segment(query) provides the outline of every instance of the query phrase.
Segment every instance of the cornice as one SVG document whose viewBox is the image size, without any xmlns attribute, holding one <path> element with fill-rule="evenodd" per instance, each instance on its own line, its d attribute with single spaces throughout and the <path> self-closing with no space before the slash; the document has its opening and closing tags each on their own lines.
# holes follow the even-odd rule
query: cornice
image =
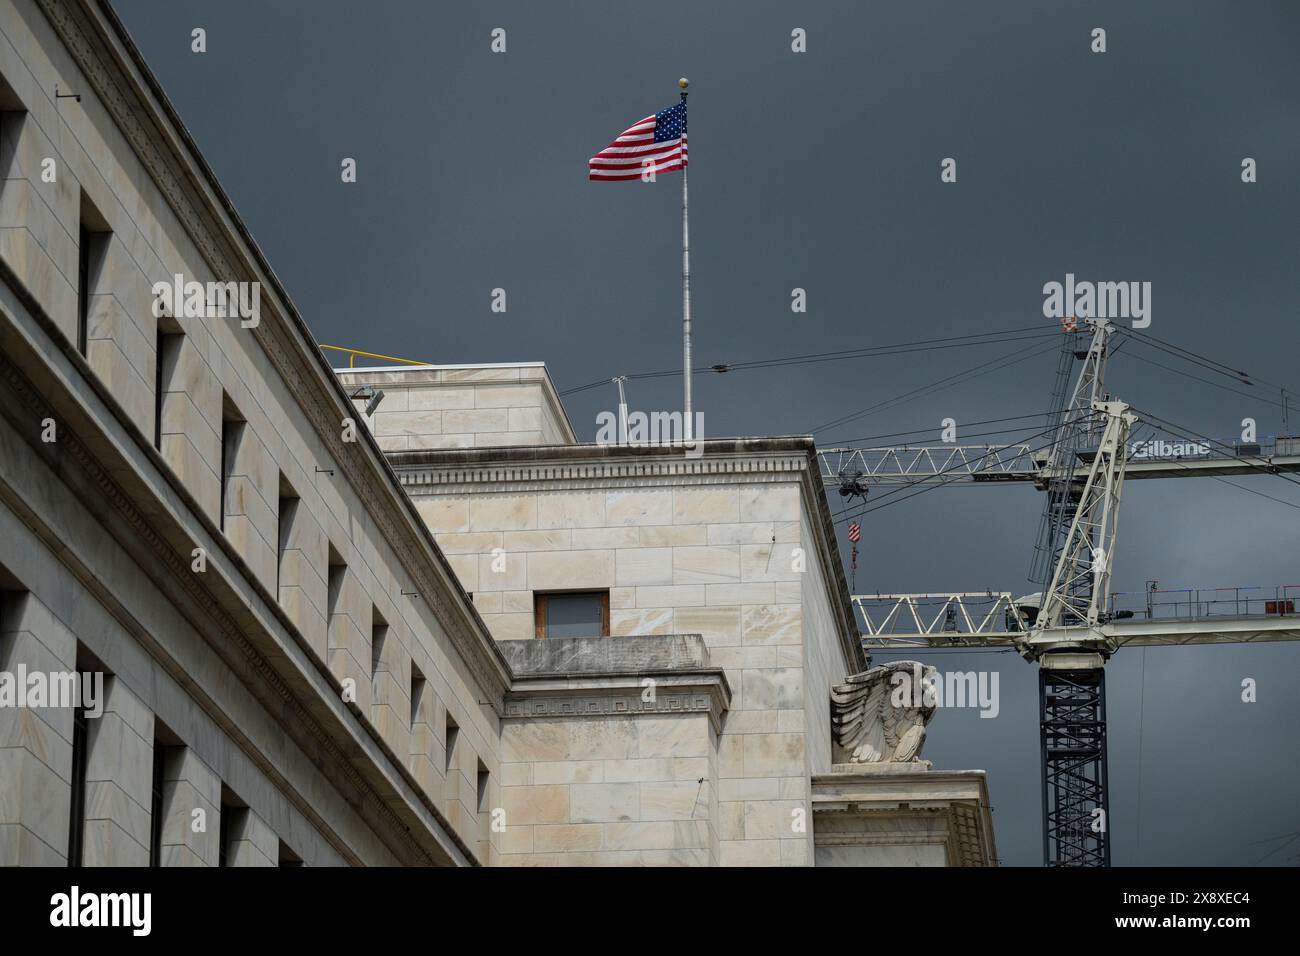
<svg viewBox="0 0 1300 956">
<path fill-rule="evenodd" d="M 110 5 L 100 0 L 37 0 L 38 4 L 215 275 L 224 280 L 260 282 L 263 292 L 261 322 L 248 332 L 256 338 L 289 391 L 296 399 L 317 437 L 367 510 L 416 589 L 495 708 L 509 681 L 509 671 L 483 623 L 368 430 L 361 428 L 358 442 L 343 442 L 339 423 L 356 412 L 303 321 Z"/>
<path fill-rule="evenodd" d="M 584 487 L 621 487 L 702 482 L 724 476 L 748 482 L 788 480 L 807 466 L 803 453 L 775 454 L 726 454 L 706 449 L 704 456 L 692 458 L 674 450 L 654 449 L 656 455 L 599 454 L 607 446 L 582 445 L 578 446 L 540 446 L 558 454 L 549 460 L 520 460 L 516 453 L 525 449 L 494 449 L 496 460 L 457 460 L 417 463 L 424 453 L 390 453 L 390 459 L 403 485 L 411 495 L 447 493 L 451 491 L 496 492 L 525 490 L 530 488 L 554 490 Z M 536 446 L 527 447 L 530 454 Z"/>
<path fill-rule="evenodd" d="M 507 695 L 503 720 L 607 717 L 706 713 L 715 732 L 721 733 L 723 717 L 730 705 L 730 689 L 723 671 L 719 669 L 702 669 L 694 671 L 655 672 L 534 675 L 516 679 Z M 652 700 L 645 699 L 647 677 L 654 681 Z"/>
</svg>

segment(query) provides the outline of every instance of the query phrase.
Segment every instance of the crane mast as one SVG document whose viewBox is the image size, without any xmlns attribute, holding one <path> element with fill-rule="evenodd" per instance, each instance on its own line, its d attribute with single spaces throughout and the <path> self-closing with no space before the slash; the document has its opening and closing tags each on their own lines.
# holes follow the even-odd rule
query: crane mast
<svg viewBox="0 0 1300 956">
<path fill-rule="evenodd" d="M 1071 337 L 1062 343 L 1061 361 L 1058 366 L 1058 400 L 1054 412 L 1055 431 L 1043 469 L 1046 479 L 1046 497 L 1030 577 L 1045 593 L 1049 577 L 1059 557 L 1060 543 L 1073 518 L 1078 503 L 1080 490 L 1075 474 L 1080 454 L 1096 444 L 1103 421 L 1094 413 L 1094 403 L 1104 397 L 1105 366 L 1110 336 L 1115 327 L 1104 320 L 1086 319 L 1085 323 L 1093 330 L 1086 352 L 1074 352 L 1072 340 L 1077 333 L 1066 333 Z M 1082 356 L 1083 364 L 1068 396 L 1064 392 L 1072 356 Z"/>
</svg>

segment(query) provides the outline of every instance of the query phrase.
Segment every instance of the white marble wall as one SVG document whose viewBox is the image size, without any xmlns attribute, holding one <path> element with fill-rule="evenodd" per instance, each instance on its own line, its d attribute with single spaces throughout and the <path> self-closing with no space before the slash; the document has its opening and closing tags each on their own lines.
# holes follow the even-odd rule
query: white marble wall
<svg viewBox="0 0 1300 956">
<path fill-rule="evenodd" d="M 620 716 L 509 720 L 502 724 L 503 821 L 501 862 L 510 865 L 610 866 L 615 865 L 716 865 L 719 850 L 716 829 L 717 743 L 706 713 L 665 716 Z"/>
<path fill-rule="evenodd" d="M 717 860 L 724 865 L 812 865 L 809 774 L 829 764 L 828 685 L 853 670 L 842 649 L 827 584 L 819 569 L 810 508 L 796 471 L 759 478 L 722 473 L 705 479 L 623 481 L 537 482 L 465 492 L 464 486 L 411 485 L 414 501 L 498 640 L 534 639 L 533 594 L 552 589 L 609 589 L 612 635 L 702 634 L 712 663 L 726 670 L 733 701 L 717 745 Z M 589 737 L 576 730 L 565 760 L 585 767 Z M 526 836 L 505 840 L 503 853 L 525 852 Z M 527 755 L 515 741 L 514 760 Z"/>
<path fill-rule="evenodd" d="M 389 367 L 354 371 L 339 370 L 339 378 L 351 395 L 363 383 L 383 390 L 384 397 L 371 418 L 364 415 L 365 401 L 357 401 L 359 416 L 372 431 L 385 451 L 472 447 L 575 444 L 575 436 L 544 363 L 523 363 L 516 365 Z"/>
</svg>

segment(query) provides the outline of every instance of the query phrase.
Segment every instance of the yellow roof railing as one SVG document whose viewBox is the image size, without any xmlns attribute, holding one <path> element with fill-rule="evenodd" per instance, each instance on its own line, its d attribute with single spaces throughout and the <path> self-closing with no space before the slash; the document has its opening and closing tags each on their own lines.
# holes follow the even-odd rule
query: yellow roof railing
<svg viewBox="0 0 1300 956">
<path fill-rule="evenodd" d="M 350 348 L 328 345 L 319 345 L 322 349 L 342 352 L 349 354 L 349 361 L 348 368 L 353 368 L 355 359 L 358 356 L 391 362 L 417 366 L 434 364 L 428 362 L 383 355 Z"/>
</svg>

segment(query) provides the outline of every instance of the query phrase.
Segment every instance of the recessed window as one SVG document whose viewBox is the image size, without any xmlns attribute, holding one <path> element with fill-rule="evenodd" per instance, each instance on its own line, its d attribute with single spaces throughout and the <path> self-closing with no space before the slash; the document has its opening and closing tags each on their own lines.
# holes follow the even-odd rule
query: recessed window
<svg viewBox="0 0 1300 956">
<path fill-rule="evenodd" d="M 72 754 L 72 771 L 68 863 L 71 868 L 82 866 L 83 839 L 85 823 L 85 801 L 88 747 L 88 721 L 85 707 L 77 707 L 74 714 Z M 83 679 L 90 677 L 83 673 Z"/>
<path fill-rule="evenodd" d="M 453 718 L 447 713 L 445 725 L 445 771 L 450 772 L 454 762 L 454 754 L 459 735 L 459 727 Z"/>
<path fill-rule="evenodd" d="M 341 599 L 347 567 L 343 559 L 333 545 L 329 543 L 328 547 L 327 590 L 327 618 L 331 619 L 340 610 L 338 605 Z"/>
<path fill-rule="evenodd" d="M 371 648 L 371 678 L 373 683 L 382 667 L 384 647 L 388 634 L 389 626 L 377 608 L 372 607 Z"/>
<path fill-rule="evenodd" d="M 572 638 L 609 636 L 609 591 L 603 591 L 540 593 L 535 596 L 535 637 L 540 638 Z"/>
<path fill-rule="evenodd" d="M 480 813 L 488 811 L 489 779 L 489 771 L 481 759 L 479 759 L 477 769 L 477 809 Z"/>
<path fill-rule="evenodd" d="M 223 393 L 222 429 L 221 436 L 221 529 L 226 530 L 225 518 L 236 513 L 232 509 L 239 504 L 230 493 L 231 480 L 237 466 L 238 454 L 246 423 L 231 399 Z"/>
<path fill-rule="evenodd" d="M 246 822 L 242 817 L 248 810 L 226 785 L 222 784 L 220 797 L 218 850 L 218 867 L 231 867 L 233 843 L 235 834 L 242 831 Z"/>
<path fill-rule="evenodd" d="M 81 867 L 83 861 L 90 726 L 85 707 L 77 707 L 74 712 L 69 823 L 69 843 L 67 861 L 68 867 Z M 95 672 L 104 673 L 106 668 L 78 642 L 76 656 L 76 665 L 82 681 L 90 681 Z M 0 605 L 21 599 L 21 592 L 0 590 Z M 6 572 L 0 566 L 0 589 L 6 586 Z M 0 606 L 0 627 L 7 616 L 6 610 Z"/>
<path fill-rule="evenodd" d="M 416 665 L 412 661 L 411 672 L 410 701 L 410 724 L 412 728 L 422 720 L 422 701 L 426 684 L 426 680 Z"/>
<path fill-rule="evenodd" d="M 169 320 L 160 317 L 156 338 L 155 369 L 155 448 L 161 450 L 164 427 L 163 420 L 165 398 L 178 367 L 180 354 L 183 342 L 183 334 L 168 330 L 168 326 L 163 324 Z"/>
<path fill-rule="evenodd" d="M 289 846 L 285 841 L 279 839 L 278 850 L 278 866 L 283 867 L 303 867 L 303 861 Z"/>
<path fill-rule="evenodd" d="M 285 575 L 285 555 L 288 550 L 301 500 L 285 476 L 282 472 L 279 476 L 279 486 L 277 502 L 278 539 L 277 546 L 277 586 L 281 583 Z"/>
<path fill-rule="evenodd" d="M 180 738 L 155 716 L 152 759 L 151 818 L 150 859 L 148 864 L 152 867 L 162 867 L 162 855 L 165 817 L 168 809 L 165 797 L 167 763 L 183 749 L 184 745 Z M 178 765 L 173 762 L 173 769 Z"/>
<path fill-rule="evenodd" d="M 79 235 L 77 349 L 83 356 L 87 354 L 89 329 L 90 301 L 92 295 L 105 290 L 99 288 L 100 275 L 111 236 L 109 225 L 83 191 L 81 195 Z"/>
</svg>

